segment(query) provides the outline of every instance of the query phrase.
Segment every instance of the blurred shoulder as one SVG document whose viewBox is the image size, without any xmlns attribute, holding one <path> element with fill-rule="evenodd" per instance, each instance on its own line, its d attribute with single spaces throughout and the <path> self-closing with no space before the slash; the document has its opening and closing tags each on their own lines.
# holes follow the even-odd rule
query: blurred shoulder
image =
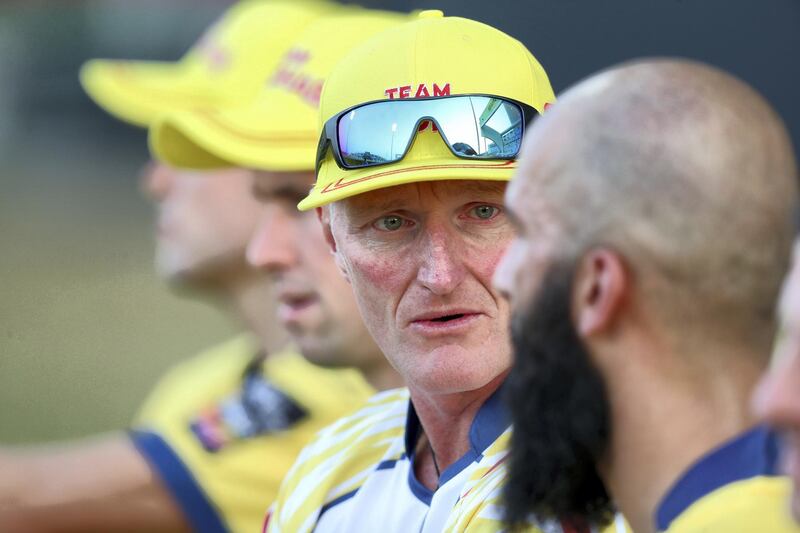
<svg viewBox="0 0 800 533">
<path fill-rule="evenodd" d="M 744 533 L 758 531 L 768 531 L 772 533 L 800 533 L 800 526 L 792 520 L 788 504 L 792 490 L 789 478 L 781 476 L 759 476 L 728 484 L 697 500 L 675 519 L 669 526 L 665 533 L 686 533 L 702 531 L 724 531 L 728 533 Z"/>
<path fill-rule="evenodd" d="M 204 350 L 169 369 L 157 382 L 142 405 L 136 418 L 136 423 L 154 422 L 174 411 L 181 411 L 187 407 L 223 396 L 239 386 L 243 375 L 258 353 L 258 344 L 251 335 L 242 334 Z"/>
</svg>

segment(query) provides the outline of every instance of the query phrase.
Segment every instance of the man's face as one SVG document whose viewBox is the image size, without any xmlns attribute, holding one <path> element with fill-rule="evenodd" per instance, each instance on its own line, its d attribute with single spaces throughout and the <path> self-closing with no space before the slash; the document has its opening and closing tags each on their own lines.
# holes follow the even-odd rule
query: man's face
<svg viewBox="0 0 800 533">
<path fill-rule="evenodd" d="M 412 388 L 430 393 L 453 393 L 480 389 L 508 370 L 511 362 L 507 305 L 490 286 L 496 264 L 513 235 L 504 213 L 502 198 L 505 183 L 477 181 L 437 181 L 396 186 L 362 194 L 341 201 L 330 208 L 330 230 L 335 241 L 337 261 L 350 280 L 367 327 L 386 356 Z"/>
<path fill-rule="evenodd" d="M 800 522 L 800 240 L 795 245 L 793 265 L 784 283 L 779 306 L 781 329 L 775 347 L 773 368 L 762 380 L 755 395 L 754 402 L 756 412 L 762 419 L 782 431 L 785 438 L 784 455 L 784 469 L 794 482 L 794 493 L 792 497 L 792 510 L 796 520 Z"/>
<path fill-rule="evenodd" d="M 142 175 L 142 189 L 154 203 L 157 209 L 156 266 L 158 273 L 167 280 L 183 284 L 215 284 L 223 277 L 240 272 L 247 267 L 244 256 L 248 240 L 258 218 L 260 207 L 250 194 L 251 173 L 245 170 L 233 169 L 201 173 L 172 169 L 160 163 L 151 163 Z"/>
<path fill-rule="evenodd" d="M 595 466 L 607 448 L 610 435 L 610 408 L 603 381 L 573 326 L 571 308 L 573 275 L 576 261 L 559 252 L 559 243 L 564 239 L 556 218 L 541 199 L 541 194 L 525 176 L 513 180 L 506 196 L 509 215 L 518 228 L 518 234 L 498 268 L 494 284 L 512 303 L 512 335 L 515 357 L 514 366 L 507 383 L 507 398 L 514 426 L 509 467 L 509 476 L 504 493 L 508 522 L 522 523 L 531 512 L 544 517 L 572 520 L 574 526 L 581 526 L 587 521 L 602 525 L 613 518 L 613 508 Z"/>
<path fill-rule="evenodd" d="M 326 366 L 354 366 L 361 369 L 376 364 L 377 349 L 361 321 L 350 286 L 339 272 L 314 212 L 299 212 L 296 206 L 313 184 L 313 173 L 281 173 L 257 172 L 253 181 L 252 193 L 261 204 L 262 213 L 256 231 L 252 236 L 247 254 L 250 264 L 267 272 L 274 283 L 274 293 L 278 302 L 277 317 L 305 357 L 314 363 Z"/>
</svg>

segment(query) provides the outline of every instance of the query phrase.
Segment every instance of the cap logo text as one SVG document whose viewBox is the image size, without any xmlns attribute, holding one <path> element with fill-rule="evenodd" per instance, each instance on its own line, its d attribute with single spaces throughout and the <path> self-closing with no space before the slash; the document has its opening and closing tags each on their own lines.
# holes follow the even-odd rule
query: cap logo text
<svg viewBox="0 0 800 533">
<path fill-rule="evenodd" d="M 386 89 L 384 93 L 389 99 L 421 98 L 435 96 L 451 96 L 451 90 L 450 83 L 446 83 L 442 87 L 435 83 L 430 87 L 426 84 L 419 84 L 414 92 L 414 87 L 411 85 L 400 86 Z"/>
<path fill-rule="evenodd" d="M 300 70 L 310 60 L 310 54 L 307 50 L 295 48 L 286 53 L 274 74 L 269 80 L 268 85 L 282 88 L 297 95 L 307 103 L 315 107 L 319 106 L 324 80 L 310 75 Z"/>
</svg>

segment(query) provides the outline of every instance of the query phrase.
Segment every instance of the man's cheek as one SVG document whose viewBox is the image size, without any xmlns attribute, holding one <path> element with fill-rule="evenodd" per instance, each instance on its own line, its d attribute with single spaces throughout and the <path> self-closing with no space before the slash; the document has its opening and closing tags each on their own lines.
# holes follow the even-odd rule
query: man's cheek
<svg viewBox="0 0 800 533">
<path fill-rule="evenodd" d="M 408 278 L 413 269 L 405 259 L 385 256 L 365 258 L 358 257 L 352 258 L 350 262 L 354 277 L 366 288 L 374 292 L 382 292 L 390 294 L 394 294 L 404 286 L 403 280 Z"/>
</svg>

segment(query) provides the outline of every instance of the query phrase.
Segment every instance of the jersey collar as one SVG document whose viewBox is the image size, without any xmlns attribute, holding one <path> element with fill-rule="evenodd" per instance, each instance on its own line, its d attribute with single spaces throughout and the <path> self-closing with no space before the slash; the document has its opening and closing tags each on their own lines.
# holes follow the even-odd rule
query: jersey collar
<svg viewBox="0 0 800 533">
<path fill-rule="evenodd" d="M 443 485 L 472 463 L 482 459 L 484 451 L 496 441 L 511 424 L 510 413 L 503 400 L 505 380 L 479 409 L 471 425 L 469 433 L 470 448 L 464 455 L 442 472 L 439 482 L 439 486 Z M 413 461 L 414 453 L 422 430 L 421 425 L 412 401 L 409 401 L 405 433 L 405 455 Z M 412 468 L 409 476 L 414 476 Z"/>
<path fill-rule="evenodd" d="M 692 505 L 703 497 L 724 486 L 734 482 L 759 476 L 776 476 L 779 454 L 779 445 L 776 433 L 764 426 L 757 426 L 752 429 L 723 444 L 701 458 L 684 473 L 667 493 L 656 510 L 655 519 L 658 531 L 666 531 L 672 522 Z"/>
</svg>

